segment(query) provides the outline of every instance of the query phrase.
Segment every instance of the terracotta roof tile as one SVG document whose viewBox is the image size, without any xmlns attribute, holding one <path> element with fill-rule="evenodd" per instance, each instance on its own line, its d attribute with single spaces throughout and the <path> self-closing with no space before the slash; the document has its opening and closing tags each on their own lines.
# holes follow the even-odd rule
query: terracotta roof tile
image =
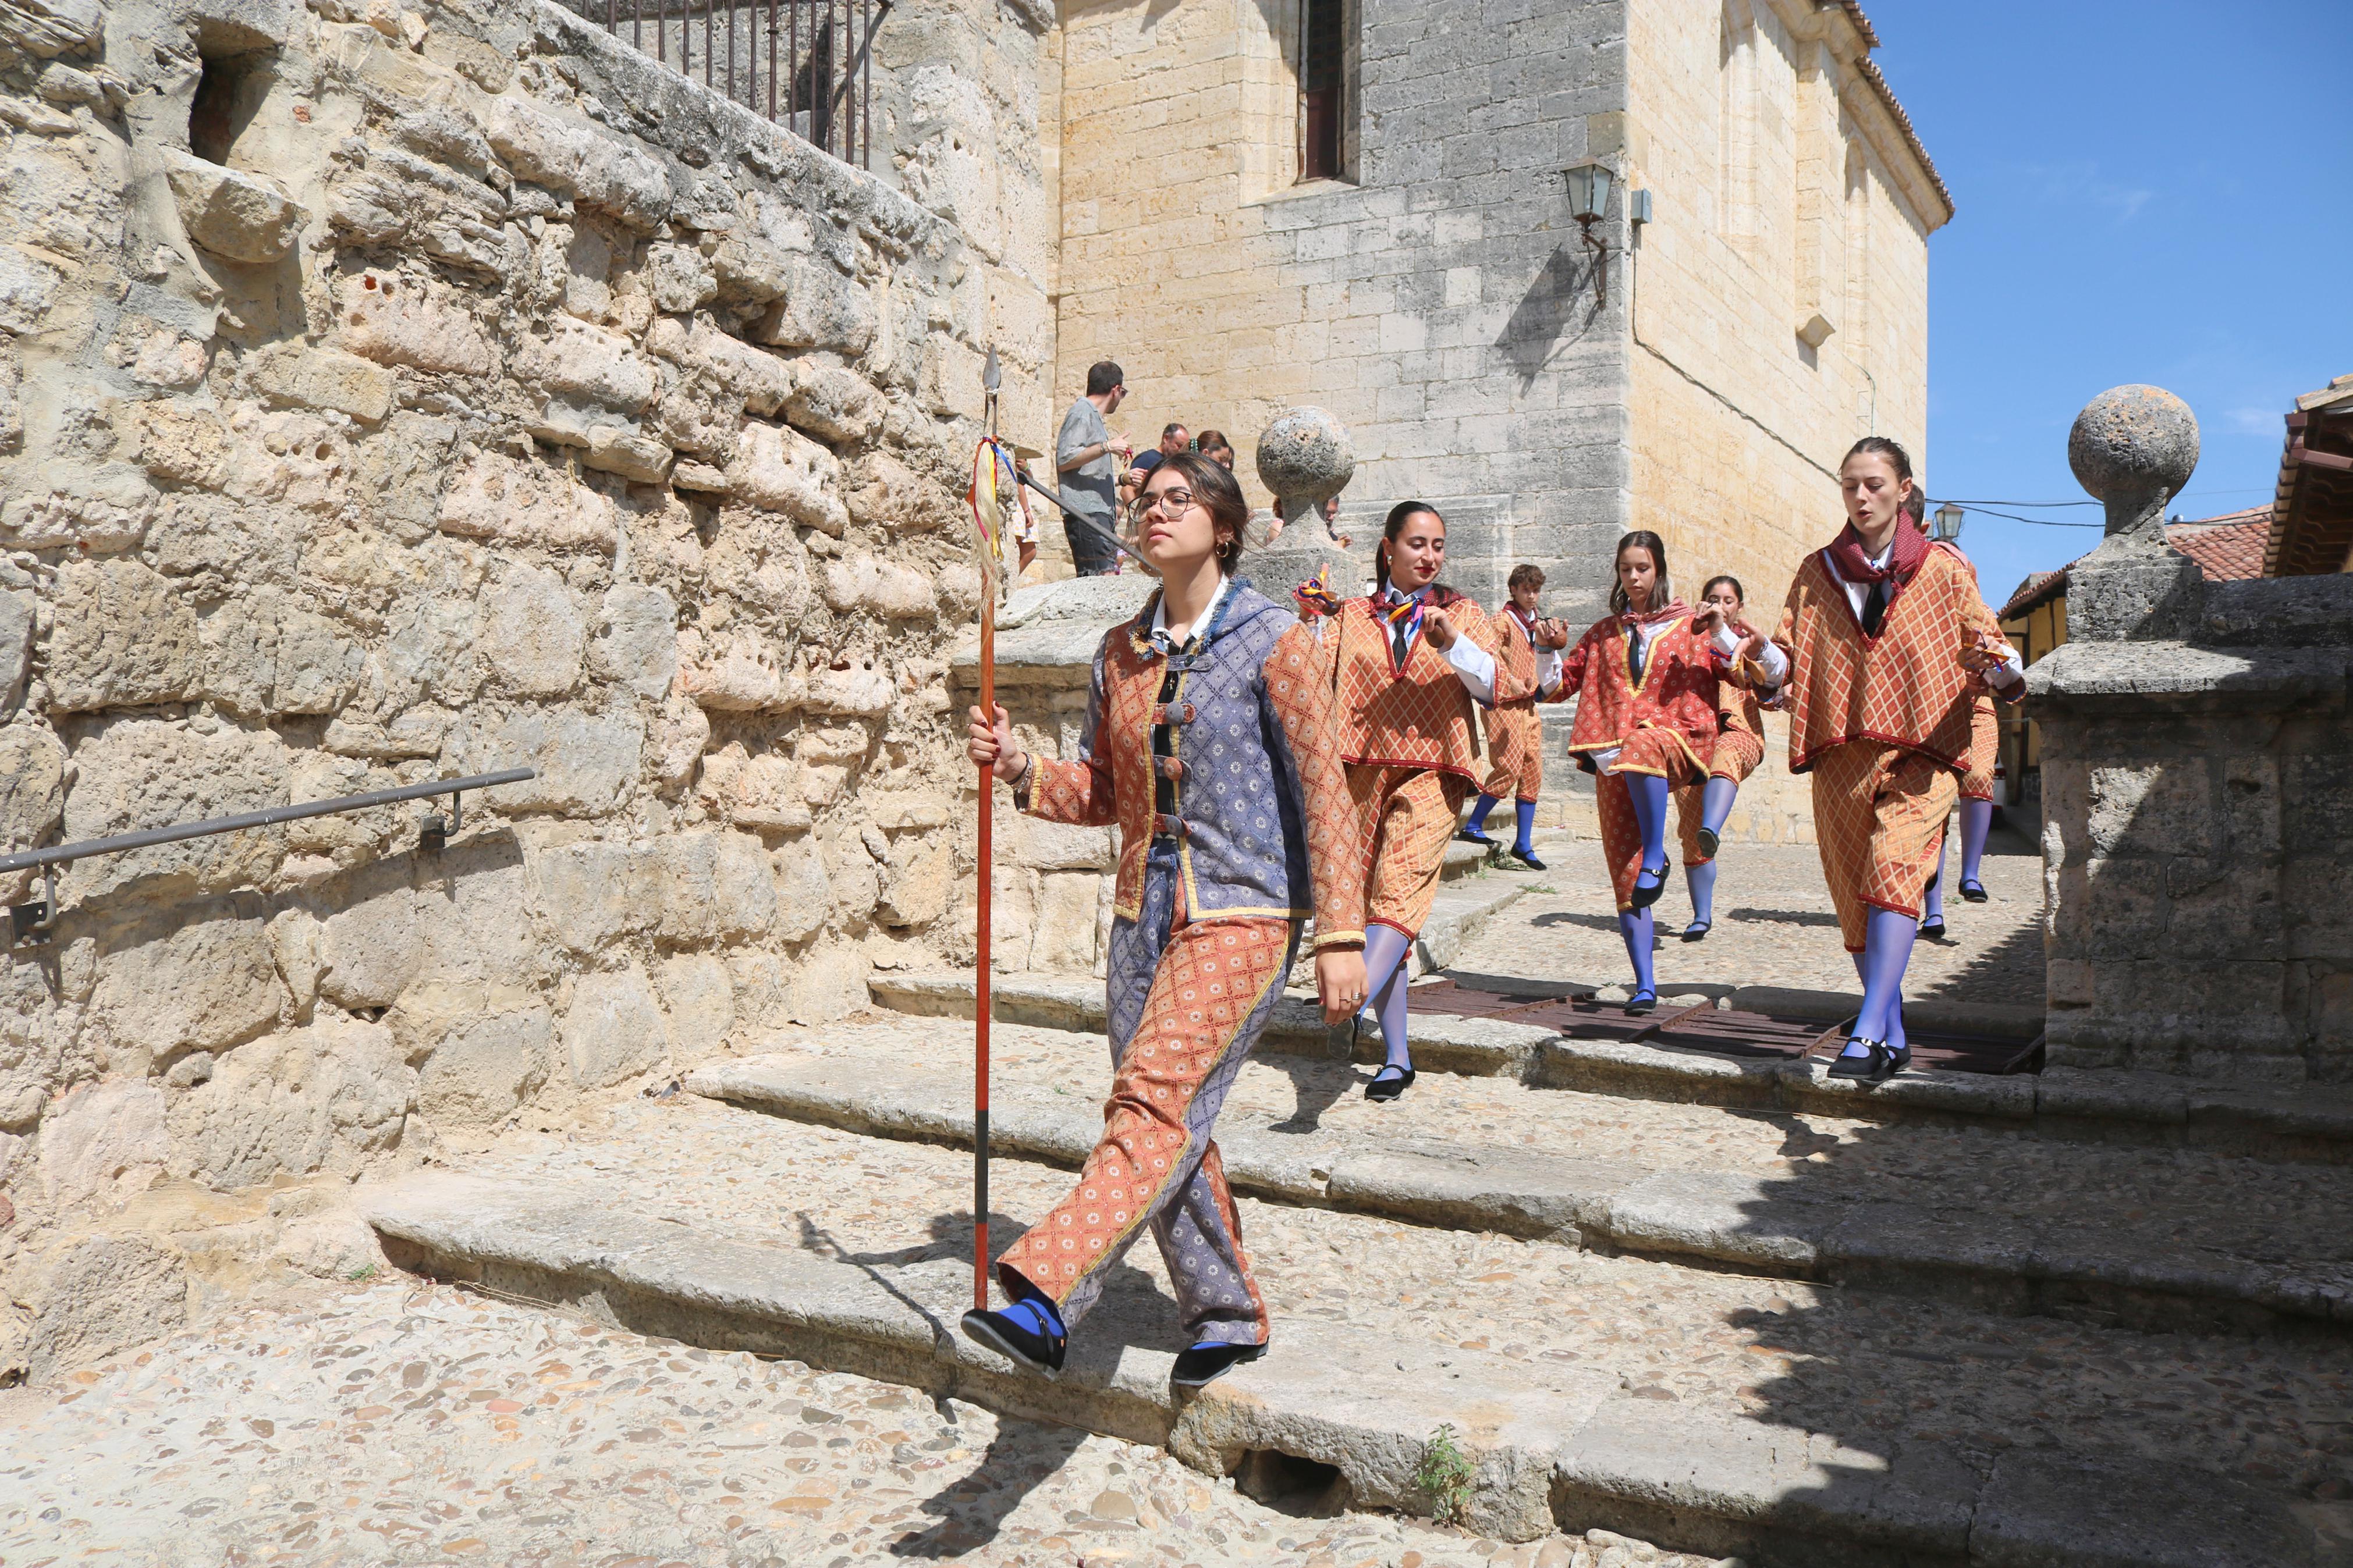
<svg viewBox="0 0 2353 1568">
<path fill-rule="evenodd" d="M 2268 505 L 2209 519 L 2168 525 L 2167 539 L 2175 548 L 2194 560 L 2207 581 L 2233 581 L 2261 577 L 2263 573 L 2265 547 L 2272 520 L 2272 508 Z"/>
</svg>

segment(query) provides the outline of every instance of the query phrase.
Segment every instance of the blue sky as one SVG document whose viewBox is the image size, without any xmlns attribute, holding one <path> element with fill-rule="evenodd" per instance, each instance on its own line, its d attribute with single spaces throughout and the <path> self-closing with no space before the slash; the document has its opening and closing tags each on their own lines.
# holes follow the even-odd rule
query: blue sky
<svg viewBox="0 0 2353 1568">
<path fill-rule="evenodd" d="M 1864 0 L 1883 46 L 1876 56 L 1954 195 L 1958 216 L 1930 238 L 1929 436 L 1923 476 L 1932 498 L 2033 501 L 2085 500 L 2065 461 L 2066 431 L 2089 397 L 2116 384 L 2150 382 L 2181 395 L 2200 421 L 2202 458 L 2174 511 L 2200 518 L 2267 500 L 2293 398 L 2353 366 L 2353 0 Z M 2027 572 L 2061 565 L 2099 542 L 2097 529 L 2031 526 L 1972 512 L 1960 540 L 1997 606 Z M 2095 506 L 2031 512 L 2052 521 L 2097 521 Z"/>
</svg>

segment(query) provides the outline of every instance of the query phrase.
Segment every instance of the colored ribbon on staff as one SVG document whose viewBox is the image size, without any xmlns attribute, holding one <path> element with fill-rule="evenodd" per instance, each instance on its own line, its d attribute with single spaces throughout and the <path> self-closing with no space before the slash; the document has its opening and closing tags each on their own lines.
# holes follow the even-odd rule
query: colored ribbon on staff
<svg viewBox="0 0 2353 1568">
<path fill-rule="evenodd" d="M 1017 508 L 1025 522 L 1029 514 L 1011 455 L 994 437 L 985 437 L 976 445 L 967 500 L 983 545 L 1000 564 L 1007 557 L 1008 524 Z"/>
<path fill-rule="evenodd" d="M 1313 619 L 1335 614 L 1340 609 L 1341 600 L 1329 584 L 1329 566 L 1318 568 L 1315 576 L 1293 588 L 1293 596 L 1303 617 Z"/>
</svg>

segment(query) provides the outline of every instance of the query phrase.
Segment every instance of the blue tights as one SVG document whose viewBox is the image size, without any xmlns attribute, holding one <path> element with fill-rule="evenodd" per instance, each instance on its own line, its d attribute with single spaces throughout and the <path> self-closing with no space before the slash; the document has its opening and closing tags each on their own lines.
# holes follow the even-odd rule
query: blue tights
<svg viewBox="0 0 2353 1568">
<path fill-rule="evenodd" d="M 1864 951 L 1854 958 L 1865 994 L 1854 1031 L 1855 1039 L 1877 1039 L 1894 1049 L 1906 1044 L 1902 1015 L 1902 984 L 1916 933 L 1915 921 L 1905 914 L 1873 907 L 1868 913 Z M 1862 1055 L 1851 1042 L 1847 1055 Z"/>
<path fill-rule="evenodd" d="M 1993 808 L 1992 802 L 1974 799 L 1963 799 L 1958 805 L 1961 833 L 1961 854 L 1960 879 L 1966 882 L 1978 881 L 1982 858 L 1989 835 Z"/>
<path fill-rule="evenodd" d="M 1637 984 L 1633 999 L 1656 996 L 1653 960 L 1654 926 L 1653 909 L 1646 908 L 1639 910 L 1621 910 L 1618 916 L 1619 926 L 1635 972 Z"/>
<path fill-rule="evenodd" d="M 1405 963 L 1412 939 L 1389 925 L 1373 923 L 1368 928 L 1365 950 L 1368 995 L 1377 1015 L 1384 1043 L 1386 1066 L 1406 1068 L 1411 1067 L 1408 1033 L 1408 978 Z"/>
<path fill-rule="evenodd" d="M 1642 841 L 1642 868 L 1636 880 L 1636 887 L 1647 890 L 1659 887 L 1664 876 L 1658 868 L 1666 865 L 1664 843 L 1670 792 L 1669 781 L 1662 775 L 1632 773 L 1622 774 Z"/>
</svg>

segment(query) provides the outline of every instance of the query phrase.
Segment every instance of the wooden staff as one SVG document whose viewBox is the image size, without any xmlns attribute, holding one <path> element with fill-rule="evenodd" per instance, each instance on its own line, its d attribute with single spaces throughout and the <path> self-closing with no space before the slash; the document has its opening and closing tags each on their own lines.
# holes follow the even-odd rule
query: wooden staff
<svg viewBox="0 0 2353 1568">
<path fill-rule="evenodd" d="M 988 1187 L 993 858 L 994 765 L 980 765 L 977 840 L 975 1124 L 975 1306 L 980 1311 L 989 1308 Z M 999 503 L 995 535 L 984 542 L 983 591 L 979 613 L 978 685 L 980 710 L 987 722 L 994 724 L 994 627 L 997 560 L 1007 517 Z M 994 490 L 998 454 L 995 447 L 998 386 L 1002 375 L 992 346 L 983 373 L 991 482 Z"/>
</svg>

